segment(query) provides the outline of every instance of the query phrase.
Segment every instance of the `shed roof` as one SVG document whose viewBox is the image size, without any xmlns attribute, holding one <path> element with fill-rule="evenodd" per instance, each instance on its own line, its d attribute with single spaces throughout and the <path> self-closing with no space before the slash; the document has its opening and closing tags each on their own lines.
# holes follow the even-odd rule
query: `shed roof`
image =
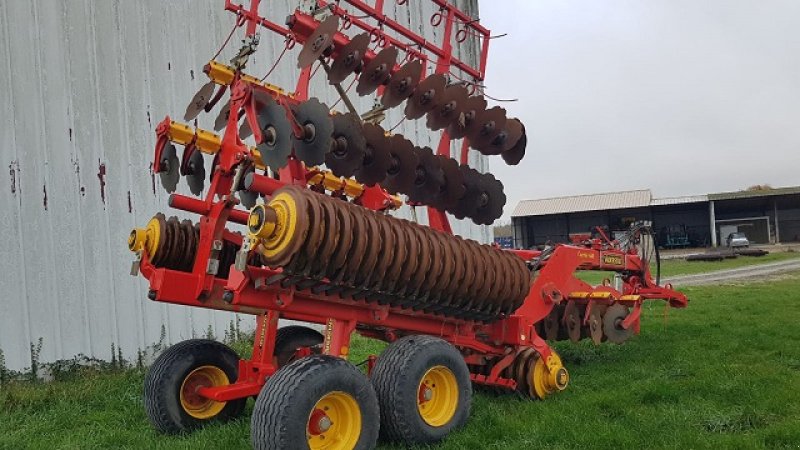
<svg viewBox="0 0 800 450">
<path fill-rule="evenodd" d="M 800 194 L 800 186 L 794 186 L 792 187 L 788 187 L 749 191 L 739 191 L 718 193 L 708 194 L 709 200 L 726 200 L 739 199 L 763 197 L 792 194 Z"/>
<path fill-rule="evenodd" d="M 628 191 L 561 197 L 531 200 L 524 200 L 518 203 L 511 217 L 534 216 L 589 211 L 636 208 L 649 206 L 652 199 L 651 190 L 633 190 Z"/>
<path fill-rule="evenodd" d="M 650 205 L 653 206 L 658 206 L 677 205 L 706 202 L 710 199 L 708 195 L 691 195 L 689 196 L 684 196 L 661 198 L 656 198 L 652 199 Z"/>
</svg>

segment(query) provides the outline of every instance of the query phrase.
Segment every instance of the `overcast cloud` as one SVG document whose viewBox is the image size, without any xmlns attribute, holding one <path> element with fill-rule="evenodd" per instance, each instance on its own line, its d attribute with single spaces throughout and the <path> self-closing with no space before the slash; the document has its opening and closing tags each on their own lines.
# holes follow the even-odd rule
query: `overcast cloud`
<svg viewBox="0 0 800 450">
<path fill-rule="evenodd" d="M 499 157 L 491 157 L 491 170 L 504 182 L 508 201 L 503 219 L 507 219 L 520 199 L 649 188 L 658 197 L 736 190 L 764 182 L 776 186 L 800 185 L 800 0 L 608 0 L 574 1 L 554 0 L 505 1 L 481 0 L 481 22 L 496 34 L 508 32 L 508 36 L 491 41 L 487 78 L 488 94 L 501 98 L 519 98 L 518 102 L 501 104 L 526 124 L 529 138 L 526 157 L 519 166 L 506 166 Z"/>
</svg>

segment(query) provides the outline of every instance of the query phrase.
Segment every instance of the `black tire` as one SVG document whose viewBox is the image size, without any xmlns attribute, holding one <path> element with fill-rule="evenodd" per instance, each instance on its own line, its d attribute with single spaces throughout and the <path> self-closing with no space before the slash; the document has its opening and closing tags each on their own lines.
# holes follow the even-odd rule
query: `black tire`
<svg viewBox="0 0 800 450">
<path fill-rule="evenodd" d="M 380 406 L 381 426 L 381 436 L 387 439 L 401 442 L 406 445 L 427 444 L 438 442 L 444 438 L 453 430 L 464 425 L 469 418 L 472 394 L 472 387 L 467 365 L 458 350 L 446 341 L 432 336 L 415 335 L 402 338 L 391 344 L 378 359 L 377 363 L 372 372 L 371 380 L 376 392 Z M 431 426 L 423 418 L 418 409 L 419 388 L 423 377 L 430 369 L 437 366 L 444 366 L 454 375 L 458 389 L 457 405 L 451 419 L 441 426 Z"/>
<path fill-rule="evenodd" d="M 294 355 L 297 350 L 302 347 L 312 347 L 312 353 L 318 353 L 322 350 L 320 346 L 324 340 L 324 336 L 316 330 L 305 326 L 294 325 L 290 325 L 277 330 L 275 341 L 274 354 L 277 359 L 278 369 L 294 361 Z"/>
<path fill-rule="evenodd" d="M 187 376 L 196 369 L 206 366 L 216 367 L 224 372 L 231 384 L 237 380 L 239 357 L 233 350 L 221 343 L 212 340 L 200 339 L 192 339 L 173 345 L 161 354 L 149 369 L 144 381 L 144 404 L 146 413 L 153 426 L 162 433 L 174 434 L 190 431 L 212 421 L 224 421 L 241 416 L 247 399 L 239 399 L 226 402 L 221 411 L 212 417 L 200 419 L 189 414 L 181 403 L 181 388 Z"/>
<path fill-rule="evenodd" d="M 266 383 L 256 401 L 251 418 L 251 442 L 255 449 L 308 449 L 307 432 L 309 420 L 318 401 L 330 393 L 341 392 L 348 394 L 356 402 L 361 414 L 361 432 L 355 445 L 354 449 L 371 449 L 376 446 L 379 430 L 379 410 L 376 395 L 366 376 L 350 363 L 340 358 L 327 355 L 313 355 L 295 361 L 277 371 Z"/>
</svg>

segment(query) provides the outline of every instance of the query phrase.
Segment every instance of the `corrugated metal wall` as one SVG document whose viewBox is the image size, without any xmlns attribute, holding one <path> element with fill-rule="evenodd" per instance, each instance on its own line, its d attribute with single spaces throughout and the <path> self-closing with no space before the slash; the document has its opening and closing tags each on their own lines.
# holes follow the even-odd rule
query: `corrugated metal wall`
<svg viewBox="0 0 800 450">
<path fill-rule="evenodd" d="M 200 70 L 217 49 L 231 29 L 235 16 L 223 11 L 223 0 L 116 1 L 70 0 L 0 1 L 0 158 L 8 168 L 8 177 L 0 194 L 2 244 L 0 251 L 0 346 L 8 369 L 19 370 L 31 366 L 30 345 L 42 340 L 40 360 L 44 363 L 81 354 L 109 360 L 114 345 L 128 359 L 160 339 L 163 331 L 169 343 L 211 331 L 220 338 L 235 317 L 231 314 L 154 303 L 147 300 L 145 280 L 128 275 L 132 256 L 125 246 L 130 228 L 144 224 L 156 211 L 165 211 L 167 197 L 149 171 L 154 143 L 154 126 L 167 114 L 180 118 L 193 92 L 207 80 Z M 439 33 L 428 24 L 433 10 L 429 1 L 414 1 L 403 7 L 387 1 L 387 8 L 397 8 L 396 18 L 437 42 Z M 263 30 L 259 52 L 250 63 L 248 72 L 262 76 L 283 47 L 282 39 Z M 295 64 L 298 48 L 288 54 L 268 81 L 292 89 L 298 73 Z M 404 123 L 396 130 L 419 144 L 434 145 L 436 137 L 417 123 Z M 280 22 L 298 4 L 287 1 L 264 1 L 261 12 Z M 453 225 L 458 233 L 487 242 L 489 230 L 464 222 Z M 323 74 L 318 74 L 312 92 L 330 105 L 337 97 L 325 82 Z M 227 61 L 239 49 L 239 33 L 218 59 Z M 477 16 L 477 0 L 458 1 L 469 14 Z M 459 58 L 475 61 L 475 49 L 462 46 Z M 471 165 L 485 171 L 486 158 L 471 154 Z M 211 130 L 215 113 L 200 118 L 198 125 Z M 391 126 L 400 120 L 400 111 L 391 111 L 384 125 Z M 362 111 L 371 106 L 372 98 L 361 98 L 356 106 Z M 252 323 L 245 316 L 243 326 Z"/>
</svg>

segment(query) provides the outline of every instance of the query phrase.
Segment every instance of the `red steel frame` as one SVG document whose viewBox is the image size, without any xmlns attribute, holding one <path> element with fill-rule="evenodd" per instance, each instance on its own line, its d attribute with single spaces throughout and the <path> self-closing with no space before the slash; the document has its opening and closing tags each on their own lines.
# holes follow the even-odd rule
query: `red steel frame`
<svg viewBox="0 0 800 450">
<path fill-rule="evenodd" d="M 200 388 L 200 395 L 221 401 L 257 395 L 265 382 L 277 369 L 274 357 L 274 342 L 279 317 L 325 325 L 323 353 L 346 357 L 352 332 L 391 341 L 407 334 L 427 334 L 439 336 L 461 349 L 468 364 L 484 364 L 491 359 L 498 360 L 488 376 L 473 374 L 473 380 L 480 383 L 514 388 L 516 383 L 499 375 L 522 347 L 533 347 L 545 360 L 551 353 L 549 346 L 536 333 L 534 324 L 548 315 L 554 305 L 578 291 L 607 293 L 599 302 L 628 301 L 635 307 L 623 326 L 638 329 L 642 300 L 665 299 L 673 306 L 686 306 L 686 297 L 668 287 L 656 287 L 647 268 L 632 249 L 625 253 L 612 245 L 558 246 L 540 266 L 539 275 L 533 283 L 522 307 L 510 316 L 489 324 L 437 316 L 361 301 L 347 300 L 335 295 L 317 295 L 308 290 L 300 291 L 271 282 L 281 271 L 249 265 L 241 271 L 232 265 L 228 279 L 218 278 L 208 270 L 209 262 L 223 239 L 242 245 L 242 237 L 225 229 L 227 221 L 245 225 L 249 213 L 239 208 L 231 188 L 242 163 L 251 163 L 253 159 L 249 149 L 238 136 L 238 118 L 231 114 L 225 130 L 211 184 L 204 200 L 173 193 L 168 200 L 171 207 L 200 215 L 200 238 L 196 259 L 191 273 L 154 267 L 145 251 L 140 255 L 139 270 L 149 282 L 149 299 L 156 301 L 252 314 L 258 316 L 252 359 L 240 361 L 238 380 L 230 386 Z M 388 44 L 407 49 L 416 57 L 427 59 L 426 54 L 413 48 L 423 49 L 438 58 L 436 73 L 446 73 L 454 66 L 477 80 L 483 79 L 490 32 L 444 0 L 430 0 L 439 7 L 439 21 L 445 24 L 444 43 L 439 47 L 383 15 L 384 0 L 377 0 L 373 7 L 359 0 L 346 0 L 349 4 L 382 24 L 373 28 L 361 19 L 352 18 L 346 21 L 369 31 Z M 291 17 L 293 24 L 291 31 L 258 15 L 259 0 L 251 0 L 249 9 L 226 0 L 225 9 L 236 12 L 250 36 L 261 26 L 301 42 L 313 31 L 315 22 L 310 15 L 296 11 Z M 456 21 L 483 39 L 480 65 L 476 69 L 452 56 L 452 31 Z M 306 168 L 294 159 L 280 173 L 280 181 L 256 174 L 250 189 L 268 196 L 285 184 L 306 185 Z M 255 123 L 255 109 L 251 101 L 253 89 L 264 89 L 242 79 L 238 72 L 231 84 L 231 111 L 245 110 L 249 121 Z M 592 287 L 574 277 L 575 270 L 612 270 L 625 274 L 623 287 L 619 291 L 609 286 Z M 293 96 L 267 91 L 285 107 L 307 98 L 310 69 L 304 69 Z M 387 195 L 378 187 L 367 189 L 358 201 L 367 208 L 382 209 L 387 205 Z M 430 227 L 451 233 L 447 215 L 429 207 Z M 158 128 L 154 164 L 157 172 L 160 153 L 167 141 L 168 118 Z M 526 262 L 541 257 L 543 253 L 535 251 L 513 251 Z M 443 134 L 438 149 L 439 154 L 449 155 L 449 137 Z M 382 33 L 383 27 L 389 28 L 411 42 L 407 44 Z M 347 14 L 335 3 L 335 14 Z M 341 33 L 336 35 L 336 43 L 346 39 Z M 462 160 L 466 158 L 466 143 L 462 152 Z M 606 264 L 610 259 L 623 264 Z"/>
</svg>

